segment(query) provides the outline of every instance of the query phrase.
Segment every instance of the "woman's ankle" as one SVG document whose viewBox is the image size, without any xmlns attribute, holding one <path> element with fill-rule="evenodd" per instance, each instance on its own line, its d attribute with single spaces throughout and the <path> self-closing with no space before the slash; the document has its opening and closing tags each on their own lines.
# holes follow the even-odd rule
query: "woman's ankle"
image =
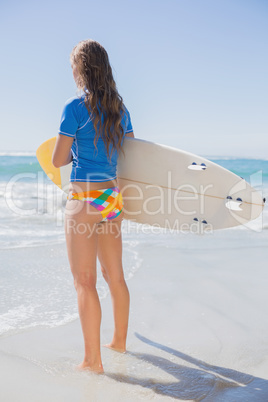
<svg viewBox="0 0 268 402">
<path fill-rule="evenodd" d="M 95 372 L 103 372 L 103 367 L 101 359 L 101 357 L 92 358 L 92 356 L 85 356 L 83 362 L 78 366 L 76 366 L 80 369 L 88 369 Z"/>
</svg>

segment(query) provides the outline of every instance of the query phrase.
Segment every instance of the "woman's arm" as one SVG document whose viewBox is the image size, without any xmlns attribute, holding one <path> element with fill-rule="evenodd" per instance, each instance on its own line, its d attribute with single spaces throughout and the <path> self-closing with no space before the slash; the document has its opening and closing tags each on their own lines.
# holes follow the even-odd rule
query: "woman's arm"
<svg viewBox="0 0 268 402">
<path fill-rule="evenodd" d="M 130 132 L 124 135 L 129 137 L 136 138 L 134 136 L 134 132 L 132 132 L 134 131 Z"/>
<path fill-rule="evenodd" d="M 74 138 L 59 134 L 57 137 L 56 144 L 53 153 L 52 158 L 52 162 L 55 167 L 58 168 L 65 165 L 69 164 L 72 160 L 72 154 L 71 149 L 73 142 Z"/>
</svg>

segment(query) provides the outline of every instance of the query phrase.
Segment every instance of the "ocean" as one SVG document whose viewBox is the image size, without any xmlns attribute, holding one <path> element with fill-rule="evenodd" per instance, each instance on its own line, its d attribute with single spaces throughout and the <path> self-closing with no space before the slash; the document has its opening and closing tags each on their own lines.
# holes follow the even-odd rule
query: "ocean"
<svg viewBox="0 0 268 402">
<path fill-rule="evenodd" d="M 67 258 L 67 251 L 60 254 L 56 260 L 47 255 L 45 266 L 38 263 L 41 251 L 52 249 L 65 242 L 63 220 L 66 197 L 45 175 L 33 153 L 2 153 L 0 155 L 0 240 L 1 263 L 0 270 L 1 277 L 0 288 L 0 337 L 4 337 L 40 326 L 47 327 L 60 326 L 78 319 L 76 296 Z M 158 252 L 158 244 L 169 249 L 173 248 L 192 251 L 226 247 L 241 248 L 251 244 L 253 237 L 261 247 L 268 244 L 268 209 L 266 204 L 263 215 L 245 227 L 241 226 L 201 236 L 192 234 L 173 232 L 162 229 L 158 230 L 124 221 L 122 227 L 124 248 L 123 261 L 126 279 L 131 279 L 142 265 L 140 250 L 145 247 L 154 247 L 154 253 Z M 210 157 L 205 157 L 228 169 L 243 178 L 262 193 L 263 197 L 268 198 L 268 160 L 219 157 Z M 109 289 L 100 274 L 97 281 L 100 298 L 106 297 Z M 14 260 L 9 259 L 13 250 Z"/>
</svg>

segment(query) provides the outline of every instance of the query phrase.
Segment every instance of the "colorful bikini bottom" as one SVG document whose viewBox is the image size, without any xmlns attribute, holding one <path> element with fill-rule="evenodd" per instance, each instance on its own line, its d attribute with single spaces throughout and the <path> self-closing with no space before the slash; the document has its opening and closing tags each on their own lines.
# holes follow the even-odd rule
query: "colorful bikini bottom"
<svg viewBox="0 0 268 402">
<path fill-rule="evenodd" d="M 101 212 L 103 219 L 101 222 L 109 221 L 117 217 L 122 212 L 123 208 L 123 202 L 122 195 L 118 187 L 114 187 L 110 188 L 76 193 L 72 193 L 72 199 L 84 201 L 88 203 L 94 207 Z"/>
</svg>

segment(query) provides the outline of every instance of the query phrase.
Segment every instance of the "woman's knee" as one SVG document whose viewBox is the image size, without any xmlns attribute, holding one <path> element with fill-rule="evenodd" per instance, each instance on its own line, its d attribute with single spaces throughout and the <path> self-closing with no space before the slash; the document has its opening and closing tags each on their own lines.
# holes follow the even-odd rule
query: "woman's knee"
<svg viewBox="0 0 268 402">
<path fill-rule="evenodd" d="M 124 286 L 126 285 L 123 271 L 119 272 L 116 270 L 110 269 L 109 276 L 107 273 L 108 278 L 108 282 L 110 287 L 114 287 L 116 288 L 119 286 Z"/>
<path fill-rule="evenodd" d="M 76 291 L 81 290 L 88 290 L 88 291 L 92 290 L 96 290 L 96 275 L 89 273 L 82 273 L 74 275 L 74 284 Z"/>
</svg>

